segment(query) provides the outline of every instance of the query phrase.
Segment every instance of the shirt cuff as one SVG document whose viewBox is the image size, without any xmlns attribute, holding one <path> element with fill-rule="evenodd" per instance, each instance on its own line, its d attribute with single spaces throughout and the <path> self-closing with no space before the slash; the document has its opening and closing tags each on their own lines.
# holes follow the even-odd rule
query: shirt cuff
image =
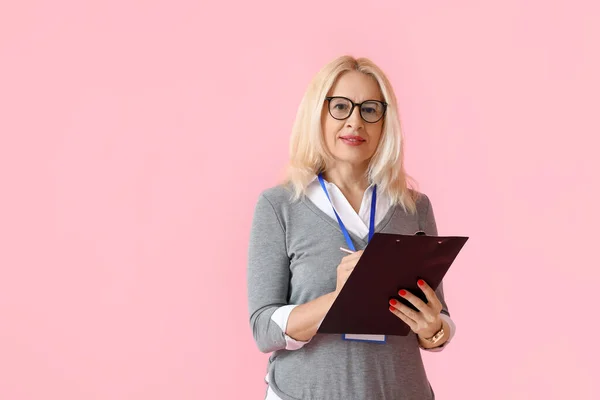
<svg viewBox="0 0 600 400">
<path fill-rule="evenodd" d="M 287 325 L 289 317 L 292 311 L 298 305 L 287 305 L 278 308 L 272 315 L 271 318 L 280 328 L 284 335 L 286 343 L 286 350 L 297 350 L 301 348 L 306 344 L 310 342 L 310 340 L 305 342 L 296 340 L 292 338 L 286 334 Z"/>
<path fill-rule="evenodd" d="M 448 340 L 442 345 L 437 347 L 431 348 L 425 348 L 419 344 L 419 345 L 423 351 L 424 350 L 432 352 L 438 352 L 443 350 L 450 342 L 454 336 L 456 330 L 456 326 L 455 324 L 449 316 L 441 312 L 440 317 L 448 324 L 450 333 Z"/>
</svg>

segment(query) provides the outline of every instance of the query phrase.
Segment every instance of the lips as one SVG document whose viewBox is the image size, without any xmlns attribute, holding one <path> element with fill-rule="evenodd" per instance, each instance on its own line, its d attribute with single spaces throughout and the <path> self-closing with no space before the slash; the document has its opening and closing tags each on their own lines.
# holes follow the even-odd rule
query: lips
<svg viewBox="0 0 600 400">
<path fill-rule="evenodd" d="M 364 140 L 362 137 L 354 135 L 344 135 L 346 136 L 341 136 L 340 139 L 341 139 L 348 142 L 355 143 L 360 143 L 365 142 L 365 138 Z"/>
</svg>

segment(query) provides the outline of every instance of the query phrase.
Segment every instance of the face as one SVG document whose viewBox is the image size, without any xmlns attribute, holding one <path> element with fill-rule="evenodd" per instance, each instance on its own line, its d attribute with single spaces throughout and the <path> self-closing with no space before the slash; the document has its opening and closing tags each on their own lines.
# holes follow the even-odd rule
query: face
<svg viewBox="0 0 600 400">
<path fill-rule="evenodd" d="M 366 122 L 361 116 L 360 106 L 354 107 L 350 116 L 341 120 L 333 117 L 329 111 L 330 107 L 336 117 L 343 117 L 352 106 L 348 101 L 335 99 L 330 101 L 325 100 L 322 116 L 322 125 L 325 142 L 328 149 L 334 157 L 337 163 L 348 163 L 358 166 L 366 166 L 376 150 L 381 136 L 384 117 L 373 123 Z M 384 101 L 378 84 L 375 79 L 363 73 L 356 71 L 350 71 L 341 75 L 330 91 L 328 96 L 340 96 L 351 100 L 355 103 L 361 103 L 368 100 L 375 100 Z M 369 103 L 362 106 L 362 113 L 368 120 L 372 120 L 382 112 L 377 103 Z"/>
</svg>

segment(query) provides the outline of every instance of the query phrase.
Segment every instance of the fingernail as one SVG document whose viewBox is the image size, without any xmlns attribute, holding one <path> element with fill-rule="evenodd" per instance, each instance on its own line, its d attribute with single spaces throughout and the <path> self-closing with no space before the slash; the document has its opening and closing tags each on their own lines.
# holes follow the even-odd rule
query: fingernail
<svg viewBox="0 0 600 400">
<path fill-rule="evenodd" d="M 404 290 L 400 290 L 399 293 L 399 295 L 404 296 L 408 293 Z"/>
<path fill-rule="evenodd" d="M 395 306 L 397 303 L 398 302 L 394 299 L 391 299 L 389 302 L 390 305 Z"/>
<path fill-rule="evenodd" d="M 423 286 L 425 282 L 423 280 L 419 279 L 418 281 L 418 285 L 421 286 Z"/>
<path fill-rule="evenodd" d="M 394 312 L 395 310 L 395 308 L 390 306 L 389 309 L 390 311 Z"/>
</svg>

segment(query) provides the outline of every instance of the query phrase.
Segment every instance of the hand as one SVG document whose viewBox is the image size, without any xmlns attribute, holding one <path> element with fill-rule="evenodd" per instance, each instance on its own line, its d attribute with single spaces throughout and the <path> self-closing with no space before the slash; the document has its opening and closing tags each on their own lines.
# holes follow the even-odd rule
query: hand
<svg viewBox="0 0 600 400">
<path fill-rule="evenodd" d="M 337 268 L 337 276 L 336 291 L 335 289 L 336 296 L 339 294 L 353 270 L 358 262 L 364 251 L 360 250 L 353 253 L 347 256 L 343 257 L 340 263 Z"/>
<path fill-rule="evenodd" d="M 390 300 L 390 311 L 407 324 L 413 332 L 423 338 L 429 338 L 435 335 L 441 328 L 444 325 L 440 315 L 442 309 L 442 305 L 435 292 L 429 285 L 422 280 L 418 280 L 418 284 L 420 288 L 426 296 L 428 302 L 427 304 L 413 294 L 405 290 L 400 290 L 399 295 L 407 300 L 419 310 L 418 312 L 394 299 Z"/>
</svg>

